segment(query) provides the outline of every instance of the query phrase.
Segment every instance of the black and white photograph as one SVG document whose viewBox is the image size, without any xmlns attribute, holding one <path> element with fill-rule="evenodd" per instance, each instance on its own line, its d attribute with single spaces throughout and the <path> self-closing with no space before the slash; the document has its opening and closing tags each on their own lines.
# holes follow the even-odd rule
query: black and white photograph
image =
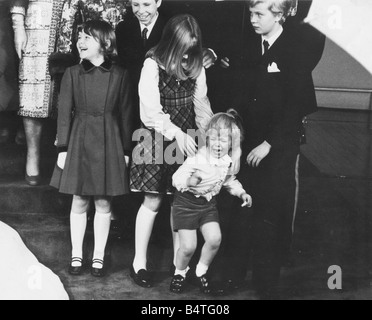
<svg viewBox="0 0 372 320">
<path fill-rule="evenodd" d="M 0 300 L 118 300 L 131 302 L 135 317 L 159 315 L 169 318 L 199 315 L 235 316 L 241 303 L 252 300 L 372 300 L 372 21 L 372 0 L 0 0 Z"/>
</svg>

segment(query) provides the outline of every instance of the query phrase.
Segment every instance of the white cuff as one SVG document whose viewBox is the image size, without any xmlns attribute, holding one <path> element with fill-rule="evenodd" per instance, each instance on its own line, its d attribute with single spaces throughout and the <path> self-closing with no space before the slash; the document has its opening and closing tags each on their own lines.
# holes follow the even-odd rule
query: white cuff
<svg viewBox="0 0 372 320">
<path fill-rule="evenodd" d="M 210 48 L 206 48 L 210 51 L 211 51 L 217 61 L 218 57 L 214 50 Z"/>
</svg>

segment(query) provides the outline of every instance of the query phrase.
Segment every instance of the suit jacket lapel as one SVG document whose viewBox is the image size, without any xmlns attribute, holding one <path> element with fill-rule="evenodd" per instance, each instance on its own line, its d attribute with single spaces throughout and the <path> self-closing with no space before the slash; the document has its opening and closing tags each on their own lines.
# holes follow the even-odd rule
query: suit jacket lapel
<svg viewBox="0 0 372 320">
<path fill-rule="evenodd" d="M 147 44 L 147 46 L 150 46 L 150 48 L 156 45 L 159 41 L 163 32 L 164 24 L 162 17 L 159 15 L 157 20 L 148 39 Z"/>
<path fill-rule="evenodd" d="M 134 32 L 135 32 L 138 43 L 141 43 L 142 49 L 146 52 L 158 43 L 161 37 L 165 23 L 160 14 L 146 42 L 146 48 L 143 48 L 143 45 L 141 27 L 139 22 L 136 17 L 135 20 L 136 18 L 135 28 Z"/>
<path fill-rule="evenodd" d="M 257 33 L 255 40 L 255 44 L 254 49 L 255 47 L 255 53 L 254 51 L 255 56 L 261 58 L 258 60 L 262 60 L 263 55 L 262 52 L 262 40 L 261 35 L 258 35 Z"/>
<path fill-rule="evenodd" d="M 280 36 L 273 44 L 266 53 L 266 54 L 263 55 L 262 59 L 262 63 L 266 65 L 268 65 L 272 63 L 273 62 L 278 62 L 278 56 L 280 56 L 283 48 L 286 44 L 285 43 L 286 38 L 285 35 L 285 31 L 283 31 L 283 32 Z"/>
</svg>

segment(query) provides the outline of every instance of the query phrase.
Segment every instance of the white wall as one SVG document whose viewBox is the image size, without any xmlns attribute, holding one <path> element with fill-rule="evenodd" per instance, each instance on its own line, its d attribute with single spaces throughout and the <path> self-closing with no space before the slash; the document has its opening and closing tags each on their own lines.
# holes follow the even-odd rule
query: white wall
<svg viewBox="0 0 372 320">
<path fill-rule="evenodd" d="M 329 39 L 327 39 L 324 53 L 321 61 L 315 70 L 313 74 L 315 85 L 318 88 L 332 89 L 332 91 L 317 90 L 318 105 L 321 107 L 333 108 L 350 109 L 367 110 L 371 109 L 371 93 L 353 92 L 353 90 L 368 90 L 372 91 L 372 75 L 368 72 L 356 61 Z"/>
</svg>

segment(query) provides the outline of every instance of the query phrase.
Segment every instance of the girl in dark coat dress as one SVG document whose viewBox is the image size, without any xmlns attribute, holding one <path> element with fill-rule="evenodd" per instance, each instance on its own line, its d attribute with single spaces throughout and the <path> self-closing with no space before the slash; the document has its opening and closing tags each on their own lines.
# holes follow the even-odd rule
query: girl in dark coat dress
<svg viewBox="0 0 372 320">
<path fill-rule="evenodd" d="M 74 195 L 72 205 L 71 218 L 72 259 L 69 271 L 73 276 L 81 273 L 83 258 L 82 246 L 87 222 L 87 210 L 90 197 L 94 196 L 96 211 L 94 223 L 95 245 L 92 268 L 92 276 L 104 276 L 104 254 L 110 227 L 111 217 L 111 197 L 127 194 L 129 190 L 127 167 L 129 160 L 129 156 L 125 156 L 131 147 L 131 111 L 130 84 L 127 72 L 112 62 L 110 58 L 116 54 L 116 40 L 114 30 L 106 21 L 91 20 L 80 29 L 77 47 L 82 60 L 81 64 L 67 69 L 62 80 L 58 120 L 57 145 L 60 149 L 57 165 L 53 175 L 51 185 L 58 188 L 60 192 Z"/>
</svg>

